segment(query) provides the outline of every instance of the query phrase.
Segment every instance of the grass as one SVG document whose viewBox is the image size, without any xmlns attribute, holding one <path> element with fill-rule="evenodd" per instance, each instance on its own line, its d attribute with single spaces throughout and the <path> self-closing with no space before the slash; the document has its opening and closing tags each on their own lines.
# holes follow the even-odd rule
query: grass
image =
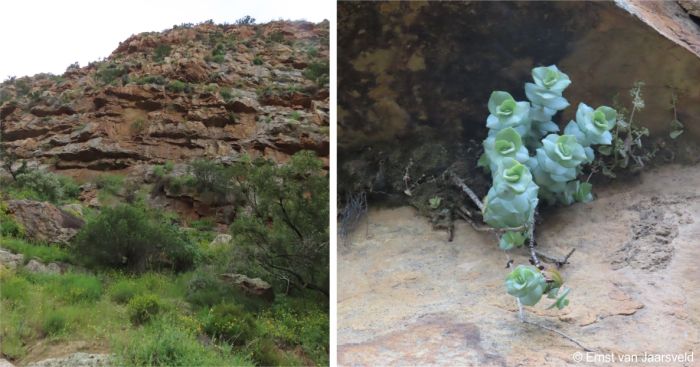
<svg viewBox="0 0 700 367">
<path fill-rule="evenodd" d="M 22 239 L 10 237 L 0 236 L 2 247 L 16 253 L 24 254 L 25 258 L 24 261 L 27 262 L 31 259 L 36 259 L 44 263 L 55 262 L 72 262 L 72 255 L 67 249 L 54 245 L 38 244 L 34 244 Z"/>
<path fill-rule="evenodd" d="M 202 344 L 197 336 L 206 333 L 206 324 L 212 320 L 209 305 L 198 306 L 185 301 L 187 286 L 196 274 L 192 272 L 178 275 L 152 272 L 137 276 L 129 276 L 116 272 L 107 272 L 96 275 L 78 274 L 36 274 L 4 269 L 0 273 L 0 312 L 4 321 L 0 324 L 0 353 L 16 363 L 26 357 L 29 348 L 45 338 L 55 343 L 82 340 L 87 340 L 108 346 L 116 356 L 119 365 L 141 366 L 160 365 L 174 366 L 269 365 L 307 365 L 310 360 L 319 365 L 328 365 L 328 314 L 323 301 L 280 296 L 274 304 L 263 306 L 257 312 L 239 306 L 242 296 L 233 291 L 215 302 L 225 302 L 242 313 L 218 318 L 224 321 L 241 318 L 248 324 L 247 342 L 243 345 L 229 344 L 216 337 L 210 345 Z M 149 320 L 139 326 L 131 323 L 127 299 L 132 300 L 144 295 L 158 300 L 159 312 L 149 312 Z M 232 326 L 225 325 L 213 330 L 232 332 Z M 300 351 L 307 357 L 301 358 Z"/>
<path fill-rule="evenodd" d="M 229 347 L 218 345 L 213 348 L 206 347 L 197 340 L 195 332 L 167 318 L 160 318 L 139 330 L 135 331 L 127 338 L 117 338 L 114 343 L 117 355 L 117 365 L 142 366 L 222 366 L 226 365 L 245 366 L 253 366 L 254 364 L 250 359 L 241 353 L 236 353 Z"/>
<path fill-rule="evenodd" d="M 97 177 L 95 181 L 97 188 L 106 193 L 113 195 L 117 195 L 121 190 L 124 184 L 124 176 L 117 175 L 111 174 L 104 174 Z"/>
<path fill-rule="evenodd" d="M 111 287 L 109 291 L 110 298 L 113 302 L 121 304 L 127 304 L 130 300 L 136 296 L 144 293 L 145 289 L 138 284 L 134 280 L 130 279 L 121 279 L 114 283 Z"/>
</svg>

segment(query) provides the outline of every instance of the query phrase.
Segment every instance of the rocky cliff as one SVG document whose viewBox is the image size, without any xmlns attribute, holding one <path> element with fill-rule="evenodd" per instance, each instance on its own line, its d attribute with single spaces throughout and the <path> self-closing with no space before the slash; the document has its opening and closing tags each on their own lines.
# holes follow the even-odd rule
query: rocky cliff
<svg viewBox="0 0 700 367">
<path fill-rule="evenodd" d="M 87 170 L 119 170 L 168 161 L 188 161 L 197 157 L 233 159 L 240 154 L 264 155 L 280 162 L 301 149 L 312 150 L 325 159 L 329 154 L 328 131 L 328 43 L 329 23 L 281 22 L 259 25 L 218 25 L 208 22 L 196 25 L 184 24 L 162 32 L 133 35 L 119 44 L 108 58 L 85 66 L 71 65 L 62 76 L 44 74 L 21 78 L 11 78 L 0 84 L 0 123 L 1 141 L 7 152 L 22 160 L 32 160 L 72 174 Z"/>
</svg>

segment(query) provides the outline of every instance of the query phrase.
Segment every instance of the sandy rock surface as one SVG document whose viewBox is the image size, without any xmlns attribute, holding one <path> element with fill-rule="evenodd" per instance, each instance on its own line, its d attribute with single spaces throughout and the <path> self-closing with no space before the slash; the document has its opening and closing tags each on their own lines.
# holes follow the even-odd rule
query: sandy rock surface
<svg viewBox="0 0 700 367">
<path fill-rule="evenodd" d="M 506 275 L 507 254 L 499 250 L 491 234 L 477 232 L 462 222 L 457 225 L 454 242 L 448 242 L 446 233 L 432 230 L 430 223 L 411 208 L 371 210 L 367 218 L 356 230 L 348 244 L 339 249 L 338 338 L 339 364 L 356 366 L 403 365 L 560 366 L 578 365 L 574 354 L 582 349 L 554 333 L 518 322 L 516 305 L 513 298 L 505 293 L 503 282 Z M 595 201 L 547 212 L 537 230 L 540 251 L 556 256 L 564 255 L 574 246 L 577 250 L 561 273 L 571 289 L 570 306 L 562 310 L 545 310 L 548 300 L 526 310 L 528 320 L 562 331 L 599 353 L 694 353 L 695 364 L 700 356 L 700 279 L 697 275 L 697 260 L 700 255 L 700 166 L 667 166 L 614 186 L 593 188 L 598 196 Z M 516 264 L 527 264 L 526 252 L 516 250 L 510 254 Z"/>
</svg>

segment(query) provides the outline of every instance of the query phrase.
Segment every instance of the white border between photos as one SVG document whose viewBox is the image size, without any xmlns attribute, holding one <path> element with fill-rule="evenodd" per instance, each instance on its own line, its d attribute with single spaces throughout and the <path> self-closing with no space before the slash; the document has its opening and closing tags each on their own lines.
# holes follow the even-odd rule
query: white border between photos
<svg viewBox="0 0 700 367">
<path fill-rule="evenodd" d="M 329 303 L 330 307 L 329 314 L 330 319 L 329 361 L 331 366 L 337 366 L 337 283 L 337 181 L 337 70 L 337 3 L 332 6 L 330 18 L 329 31 L 330 35 L 329 40 L 330 81 L 329 86 L 330 98 L 329 102 L 330 124 L 330 159 L 329 168 L 330 180 L 329 184 L 330 190 L 330 214 L 329 218 L 330 224 L 330 269 L 330 296 Z"/>
</svg>

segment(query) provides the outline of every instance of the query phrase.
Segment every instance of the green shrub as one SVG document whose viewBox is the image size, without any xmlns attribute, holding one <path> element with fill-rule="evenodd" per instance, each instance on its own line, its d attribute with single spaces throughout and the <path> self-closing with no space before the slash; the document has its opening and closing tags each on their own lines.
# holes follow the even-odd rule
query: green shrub
<svg viewBox="0 0 700 367">
<path fill-rule="evenodd" d="M 231 89 L 232 88 L 222 88 L 219 92 L 220 95 L 225 102 L 229 102 L 233 97 L 233 95 Z"/>
<path fill-rule="evenodd" d="M 20 302 L 26 299 L 30 284 L 28 281 L 23 278 L 16 276 L 11 276 L 7 279 L 0 280 L 0 299 L 9 301 L 14 302 Z"/>
<path fill-rule="evenodd" d="M 284 34 L 282 32 L 278 31 L 274 32 L 269 36 L 269 41 L 279 43 L 283 43 L 285 40 Z"/>
<path fill-rule="evenodd" d="M 45 316 L 42 325 L 42 329 L 45 335 L 51 336 L 55 336 L 63 332 L 67 327 L 68 323 L 66 317 L 63 313 L 56 310 L 48 312 Z"/>
<path fill-rule="evenodd" d="M 307 49 L 307 55 L 312 58 L 315 58 L 317 55 L 318 57 L 318 49 L 314 47 L 309 47 L 311 48 Z"/>
<path fill-rule="evenodd" d="M 255 56 L 253 60 L 253 64 L 256 65 L 262 65 L 263 63 L 263 59 L 259 56 Z"/>
<path fill-rule="evenodd" d="M 212 308 L 205 322 L 204 327 L 205 331 L 214 338 L 218 338 L 226 341 L 234 345 L 242 345 L 256 335 L 256 326 L 253 317 L 240 306 L 231 304 L 221 304 Z"/>
<path fill-rule="evenodd" d="M 50 172 L 38 170 L 30 170 L 17 175 L 15 187 L 21 189 L 24 194 L 24 198 L 42 201 L 48 201 L 54 203 L 58 203 L 77 198 L 80 192 L 79 187 L 72 178 L 55 174 Z"/>
<path fill-rule="evenodd" d="M 26 354 L 26 348 L 21 340 L 22 339 L 15 335 L 11 335 L 8 337 L 3 336 L 2 343 L 0 343 L 0 351 L 4 357 L 11 359 L 18 359 L 22 357 Z"/>
<path fill-rule="evenodd" d="M 130 131 L 132 135 L 136 135 L 140 134 L 144 131 L 146 127 L 146 123 L 145 120 L 141 119 L 136 119 L 130 126 Z"/>
<path fill-rule="evenodd" d="M 190 222 L 190 227 L 191 227 L 199 231 L 212 231 L 215 227 L 215 222 L 210 218 L 202 218 L 204 219 L 195 220 Z"/>
<path fill-rule="evenodd" d="M 153 168 L 153 175 L 157 177 L 161 178 L 165 176 L 165 171 L 163 167 L 159 165 Z"/>
<path fill-rule="evenodd" d="M 168 189 L 175 194 L 183 193 L 189 188 L 194 187 L 195 183 L 195 178 L 188 174 L 184 174 L 186 175 L 181 175 L 173 177 L 168 177 L 165 184 Z"/>
<path fill-rule="evenodd" d="M 170 45 L 164 44 L 160 44 L 154 49 L 153 60 L 153 61 L 158 62 L 162 62 L 165 58 L 166 57 L 170 55 L 172 49 Z"/>
<path fill-rule="evenodd" d="M 212 50 L 212 54 L 211 60 L 217 63 L 223 63 L 225 59 L 226 51 L 223 44 L 220 43 L 216 45 L 216 47 Z"/>
<path fill-rule="evenodd" d="M 311 63 L 307 67 L 303 72 L 303 76 L 321 86 L 326 85 L 329 81 L 329 64 L 327 61 L 322 63 L 316 62 Z"/>
<path fill-rule="evenodd" d="M 97 177 L 95 181 L 97 188 L 103 191 L 112 195 L 118 195 L 122 188 L 124 183 L 124 177 L 119 175 L 105 174 Z"/>
<path fill-rule="evenodd" d="M 159 75 L 148 75 L 133 79 L 132 78 L 132 82 L 138 84 L 138 85 L 149 84 L 153 84 L 162 85 L 166 84 L 166 80 L 163 76 Z"/>
<path fill-rule="evenodd" d="M 4 201 L 0 200 L 0 236 L 7 237 L 11 237 L 22 238 L 25 234 L 25 230 L 23 226 L 15 221 L 13 217 L 8 213 L 7 205 Z"/>
<path fill-rule="evenodd" d="M 128 337 L 115 342 L 116 360 L 116 365 L 143 366 L 253 366 L 252 362 L 247 358 L 232 353 L 230 348 L 222 346 L 207 347 L 199 343 L 194 332 L 178 325 L 172 320 L 158 318 Z"/>
<path fill-rule="evenodd" d="M 256 339 L 249 348 L 251 354 L 257 365 L 264 366 L 302 366 L 309 364 L 292 353 L 286 352 L 278 347 L 272 340 L 264 339 Z M 329 365 L 327 362 L 325 365 Z"/>
<path fill-rule="evenodd" d="M 66 274 L 68 275 L 60 276 L 56 291 L 63 300 L 71 303 L 88 302 L 95 302 L 101 297 L 102 291 L 102 286 L 100 280 L 94 276 L 78 274 Z"/>
<path fill-rule="evenodd" d="M 112 84 L 116 79 L 129 74 L 127 68 L 122 65 L 117 64 L 113 63 L 103 63 L 98 69 L 96 73 L 96 78 L 104 84 Z"/>
<path fill-rule="evenodd" d="M 213 161 L 204 159 L 197 159 L 191 163 L 190 167 L 193 178 L 191 184 L 196 193 L 200 194 L 202 201 L 209 203 L 217 203 L 222 204 L 227 202 L 229 194 L 233 194 L 234 188 L 232 180 L 234 176 L 234 171 L 226 167 Z"/>
<path fill-rule="evenodd" d="M 111 208 L 106 208 L 95 218 L 89 221 L 78 234 L 74 242 L 74 252 L 84 258 L 88 265 L 119 268 L 134 272 L 142 272 L 148 269 L 163 268 L 167 267 L 176 270 L 185 270 L 193 265 L 198 254 L 196 246 L 187 240 L 187 236 L 179 232 L 177 228 L 152 212 L 147 211 L 144 207 L 137 205 L 124 204 Z"/>
<path fill-rule="evenodd" d="M 328 309 L 320 306 L 324 303 L 313 299 L 285 297 L 280 297 L 273 307 L 262 312 L 258 320 L 258 324 L 262 336 L 270 338 L 282 344 L 290 346 L 301 346 L 307 355 L 312 358 L 317 365 L 327 365 L 329 356 L 329 318 Z"/>
<path fill-rule="evenodd" d="M 179 93 L 184 92 L 188 93 L 192 91 L 192 87 L 189 84 L 179 80 L 174 80 L 169 83 L 166 87 L 167 90 L 172 92 Z"/>
<path fill-rule="evenodd" d="M 186 300 L 191 304 L 202 307 L 211 307 L 226 300 L 233 301 L 231 294 L 227 291 L 227 287 L 210 272 L 202 271 L 197 271 L 188 283 L 187 288 Z"/>
<path fill-rule="evenodd" d="M 298 111 L 294 111 L 290 114 L 290 118 L 294 120 L 299 121 L 301 119 L 301 115 Z"/>
<path fill-rule="evenodd" d="M 171 161 L 167 161 L 163 164 L 163 168 L 165 169 L 165 172 L 170 173 L 173 171 L 174 167 L 174 163 Z"/>
<path fill-rule="evenodd" d="M 126 304 L 130 301 L 137 295 L 139 295 L 142 291 L 134 281 L 129 279 L 121 279 L 111 286 L 110 291 L 110 299 L 114 302 L 122 304 Z"/>
<path fill-rule="evenodd" d="M 215 275 L 220 272 L 209 269 L 200 269 L 190 279 L 187 284 L 185 299 L 191 304 L 200 307 L 209 308 L 222 303 L 234 303 L 249 312 L 255 313 L 269 306 L 268 302 L 257 297 L 245 293 L 244 291 L 221 280 Z"/>
<path fill-rule="evenodd" d="M 159 313 L 161 309 L 160 299 L 154 295 L 139 295 L 141 296 L 136 296 L 130 300 L 127 307 L 129 316 L 132 323 L 136 325 L 140 325 L 149 321 Z"/>
</svg>

